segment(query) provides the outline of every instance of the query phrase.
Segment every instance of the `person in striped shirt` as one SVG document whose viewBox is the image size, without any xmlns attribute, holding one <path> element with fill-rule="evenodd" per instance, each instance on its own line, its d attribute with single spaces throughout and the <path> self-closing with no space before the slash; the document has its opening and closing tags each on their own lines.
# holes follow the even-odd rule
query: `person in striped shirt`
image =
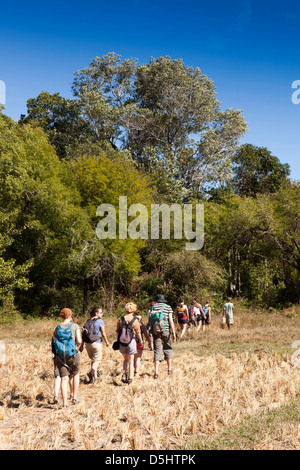
<svg viewBox="0 0 300 470">
<path fill-rule="evenodd" d="M 162 294 L 158 294 L 154 299 L 154 304 L 151 309 L 149 316 L 149 320 L 150 330 L 153 335 L 154 357 L 154 378 L 158 379 L 159 364 L 162 360 L 163 353 L 167 363 L 169 376 L 172 372 L 172 355 L 173 351 L 171 343 L 176 341 L 176 336 L 173 318 L 173 311 L 170 305 L 168 305 Z M 160 321 L 156 321 L 158 317 L 162 317 Z"/>
</svg>

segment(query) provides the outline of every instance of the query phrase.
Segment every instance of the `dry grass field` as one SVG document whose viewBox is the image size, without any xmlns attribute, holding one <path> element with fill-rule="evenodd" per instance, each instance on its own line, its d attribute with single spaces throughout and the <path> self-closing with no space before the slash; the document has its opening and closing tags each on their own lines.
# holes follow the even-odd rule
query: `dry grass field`
<svg viewBox="0 0 300 470">
<path fill-rule="evenodd" d="M 160 365 L 159 380 L 153 380 L 153 353 L 146 348 L 143 356 L 140 375 L 129 385 L 121 383 L 122 358 L 120 353 L 104 346 L 100 378 L 93 384 L 87 384 L 86 377 L 90 364 L 86 351 L 81 354 L 81 365 L 79 394 L 81 402 L 66 409 L 51 404 L 53 393 L 53 367 L 50 341 L 56 322 L 47 320 L 0 327 L 0 339 L 5 347 L 0 368 L 0 450 L 82 450 L 129 450 L 230 449 L 300 449 L 299 399 L 300 385 L 299 365 L 291 359 L 296 350 L 292 348 L 292 343 L 300 339 L 300 307 L 295 307 L 280 313 L 256 313 L 236 312 L 234 329 L 221 329 L 220 316 L 214 316 L 211 329 L 204 332 L 188 331 L 185 337 L 174 345 L 173 375 L 168 377 L 165 362 Z M 113 342 L 116 320 L 104 318 L 109 338 Z"/>
</svg>

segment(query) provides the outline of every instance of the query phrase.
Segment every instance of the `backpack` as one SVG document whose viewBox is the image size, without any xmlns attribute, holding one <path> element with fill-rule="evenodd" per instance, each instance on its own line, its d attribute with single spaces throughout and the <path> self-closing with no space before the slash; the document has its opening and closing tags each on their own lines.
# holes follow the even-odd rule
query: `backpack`
<svg viewBox="0 0 300 470">
<path fill-rule="evenodd" d="M 204 313 L 205 319 L 208 315 L 208 308 L 210 307 L 206 306 L 203 306 L 202 309 Z"/>
<path fill-rule="evenodd" d="M 194 305 L 190 305 L 188 308 L 188 310 L 190 318 L 192 318 L 195 314 L 194 309 Z"/>
<path fill-rule="evenodd" d="M 134 337 L 134 335 L 133 324 L 136 319 L 136 317 L 134 317 L 128 324 L 126 321 L 124 317 L 121 318 L 122 324 L 121 328 L 119 332 L 118 339 L 119 343 L 124 346 L 128 346 Z"/>
<path fill-rule="evenodd" d="M 75 341 L 73 338 L 71 328 L 74 323 L 70 323 L 67 328 L 62 328 L 61 325 L 58 325 L 56 333 L 56 337 L 54 340 L 54 346 L 55 354 L 65 363 L 67 359 L 73 357 L 76 353 Z"/>
<path fill-rule="evenodd" d="M 150 318 L 151 330 L 153 334 L 158 335 L 163 332 L 166 328 L 167 326 L 167 322 L 163 313 L 166 306 L 165 304 L 163 308 L 160 312 L 158 311 L 152 311 Z"/>
<path fill-rule="evenodd" d="M 183 306 L 179 306 L 178 308 L 177 306 L 177 314 L 178 318 L 182 318 L 186 315 L 186 311 L 184 307 Z"/>
<path fill-rule="evenodd" d="M 84 342 L 88 343 L 92 343 L 100 339 L 101 339 L 101 335 L 94 334 L 96 333 L 94 332 L 95 326 L 95 321 L 97 320 L 92 319 L 88 319 L 90 320 L 87 320 L 82 329 L 82 338 Z"/>
</svg>

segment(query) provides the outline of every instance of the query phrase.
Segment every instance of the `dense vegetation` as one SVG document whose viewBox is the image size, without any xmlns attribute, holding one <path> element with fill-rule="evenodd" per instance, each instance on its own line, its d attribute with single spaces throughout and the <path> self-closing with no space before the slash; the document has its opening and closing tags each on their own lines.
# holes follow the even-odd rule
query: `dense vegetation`
<svg viewBox="0 0 300 470">
<path fill-rule="evenodd" d="M 210 296 L 215 306 L 227 295 L 238 296 L 245 302 L 268 308 L 280 308 L 300 301 L 300 184 L 289 179 L 289 166 L 282 163 L 266 148 L 238 144 L 247 129 L 241 110 L 228 109 L 222 110 L 212 81 L 199 70 L 184 65 L 182 61 L 164 57 L 150 60 L 148 64 L 139 65 L 136 59 L 123 59 L 113 53 L 101 58 L 96 57 L 88 67 L 76 73 L 72 87 L 74 99 L 66 99 L 55 93 L 41 92 L 36 98 L 28 99 L 28 115 L 17 123 L 0 112 L 0 291 L 2 320 L 10 318 L 15 311 L 23 315 L 50 315 L 66 304 L 78 313 L 85 312 L 89 305 L 100 302 L 109 312 L 115 312 L 126 298 L 136 299 L 142 309 L 148 307 L 150 297 L 160 289 L 172 304 L 181 296 L 187 298 Z M 96 235 L 97 207 L 104 202 L 118 208 L 118 196 L 127 196 L 128 206 L 141 203 L 148 207 L 153 203 L 181 204 L 202 202 L 205 213 L 205 241 L 200 251 L 186 251 L 185 240 L 173 239 L 169 240 L 133 239 L 99 240 Z"/>
</svg>

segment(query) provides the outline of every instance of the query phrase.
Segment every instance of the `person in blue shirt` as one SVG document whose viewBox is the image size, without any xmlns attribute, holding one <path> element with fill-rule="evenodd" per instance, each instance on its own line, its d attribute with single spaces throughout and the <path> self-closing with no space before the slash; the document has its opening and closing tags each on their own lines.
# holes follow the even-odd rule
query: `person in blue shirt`
<svg viewBox="0 0 300 470">
<path fill-rule="evenodd" d="M 211 312 L 210 301 L 208 300 L 206 300 L 206 302 L 204 306 L 202 308 L 203 313 L 201 316 L 202 324 L 202 328 L 204 332 L 205 330 L 205 326 L 207 325 L 209 327 L 211 323 Z"/>
<path fill-rule="evenodd" d="M 91 342 L 85 342 L 86 350 L 91 361 L 91 369 L 88 375 L 91 384 L 97 379 L 97 374 L 98 368 L 102 360 L 102 342 L 104 341 L 108 348 L 109 344 L 106 334 L 104 325 L 104 321 L 102 320 L 103 314 L 103 310 L 99 307 L 94 307 L 90 314 L 90 319 L 94 321 L 94 335 L 101 337 L 95 341 Z M 81 352 L 83 349 L 82 345 Z"/>
</svg>

